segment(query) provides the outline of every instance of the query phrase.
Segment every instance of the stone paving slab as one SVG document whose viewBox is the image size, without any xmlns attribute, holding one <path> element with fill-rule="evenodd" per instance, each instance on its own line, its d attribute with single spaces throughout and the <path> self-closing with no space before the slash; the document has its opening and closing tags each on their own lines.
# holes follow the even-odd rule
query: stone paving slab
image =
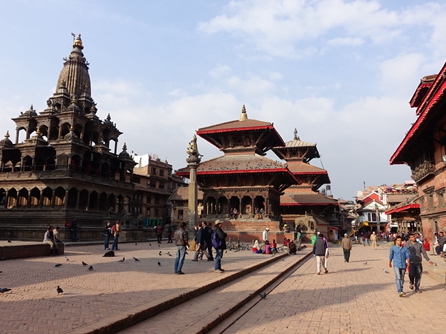
<svg viewBox="0 0 446 334">
<path fill-rule="evenodd" d="M 242 317 L 226 330 L 227 326 L 240 315 L 235 314 L 209 333 L 330 333 L 357 334 L 355 333 L 423 333 L 436 334 L 444 333 L 446 306 L 444 299 L 446 291 L 445 286 L 426 275 L 422 276 L 421 287 L 422 293 L 418 294 L 409 290 L 407 274 L 404 288 L 407 293 L 405 297 L 398 297 L 393 269 L 388 267 L 389 247 L 380 247 L 375 251 L 369 248 L 354 244 L 350 263 L 344 263 L 341 247 L 337 246 L 330 246 L 329 274 L 316 275 L 316 261 L 312 258 L 304 264 L 278 286 L 269 291 L 267 297 L 255 305 Z"/>
<path fill-rule="evenodd" d="M 145 242 L 120 244 L 120 249 L 114 258 L 101 257 L 105 252 L 101 245 L 89 246 L 67 247 L 65 257 L 45 257 L 0 261 L 0 287 L 12 288 L 11 292 L 0 294 L 0 308 L 2 312 L 0 319 L 0 327 L 3 333 L 21 333 L 25 332 L 48 333 L 73 333 L 100 332 L 104 325 L 117 322 L 128 316 L 128 309 L 133 311 L 152 309 L 156 312 L 157 306 L 185 295 L 198 289 L 223 279 L 213 272 L 213 262 L 201 261 L 192 263 L 192 252 L 187 256 L 183 269 L 186 275 L 177 275 L 173 273 L 176 246 L 164 243 L 160 247 L 154 242 Z M 256 266 L 271 260 L 271 256 L 255 254 L 249 251 L 232 252 L 228 251 L 224 256 L 222 264 L 226 270 L 225 275 L 234 275 L 248 268 Z M 64 290 L 63 294 L 57 296 L 57 285 Z M 90 272 L 87 266 L 82 266 L 82 260 L 94 268 Z M 123 264 L 117 261 L 125 257 Z M 133 257 L 139 258 L 139 262 L 134 261 Z M 60 267 L 54 266 L 61 263 Z"/>
</svg>

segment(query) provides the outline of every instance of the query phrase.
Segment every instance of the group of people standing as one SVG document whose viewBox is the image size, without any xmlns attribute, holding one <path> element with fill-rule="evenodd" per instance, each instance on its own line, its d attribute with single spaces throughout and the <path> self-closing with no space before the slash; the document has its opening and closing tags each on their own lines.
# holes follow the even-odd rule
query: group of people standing
<svg viewBox="0 0 446 334">
<path fill-rule="evenodd" d="M 214 261 L 214 272 L 219 273 L 223 273 L 224 271 L 221 266 L 221 260 L 223 256 L 223 252 L 226 248 L 226 240 L 227 234 L 223 231 L 221 220 L 215 221 L 215 226 L 213 230 L 210 223 L 201 222 L 199 228 L 197 229 L 196 242 L 196 249 L 193 261 L 198 261 L 198 257 L 205 255 L 209 261 Z M 189 248 L 189 241 L 188 232 L 186 229 L 188 223 L 182 223 L 179 228 L 174 234 L 174 239 L 177 250 L 174 268 L 174 272 L 181 275 L 185 273 L 182 270 L 187 249 Z M 212 248 L 216 249 L 214 258 Z"/>
<path fill-rule="evenodd" d="M 113 238 L 113 241 L 111 250 L 119 250 L 118 245 L 119 236 L 121 231 L 120 225 L 120 221 L 118 219 L 114 225 L 113 225 L 108 221 L 106 224 L 105 229 L 103 233 L 104 237 L 104 249 L 106 250 L 110 250 L 109 245 L 111 239 Z"/>
</svg>

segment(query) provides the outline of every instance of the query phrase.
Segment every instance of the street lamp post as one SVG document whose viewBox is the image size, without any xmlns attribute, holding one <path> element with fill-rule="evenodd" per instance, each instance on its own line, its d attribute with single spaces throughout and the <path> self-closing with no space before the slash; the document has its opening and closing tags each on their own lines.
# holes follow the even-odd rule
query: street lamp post
<svg viewBox="0 0 446 334">
<path fill-rule="evenodd" d="M 377 204 L 375 204 L 376 213 L 377 223 L 377 235 L 379 241 L 380 235 L 380 220 L 379 209 Z"/>
</svg>

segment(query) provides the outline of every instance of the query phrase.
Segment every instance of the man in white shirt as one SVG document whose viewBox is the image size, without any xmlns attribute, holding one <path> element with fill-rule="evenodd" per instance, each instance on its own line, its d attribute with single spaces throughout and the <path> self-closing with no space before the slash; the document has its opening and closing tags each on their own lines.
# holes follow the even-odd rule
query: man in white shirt
<svg viewBox="0 0 446 334">
<path fill-rule="evenodd" d="M 265 230 L 263 232 L 263 237 L 262 235 L 263 241 L 264 242 L 268 241 L 269 235 L 270 228 L 269 230 L 269 228 L 265 228 Z"/>
</svg>

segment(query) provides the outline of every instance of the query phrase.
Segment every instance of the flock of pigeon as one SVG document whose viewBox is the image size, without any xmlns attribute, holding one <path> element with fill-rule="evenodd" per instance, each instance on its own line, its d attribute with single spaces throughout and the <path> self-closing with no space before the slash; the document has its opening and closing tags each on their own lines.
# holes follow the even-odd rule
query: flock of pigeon
<svg viewBox="0 0 446 334">
<path fill-rule="evenodd" d="M 90 265 L 83 261 L 80 262 L 82 262 L 82 266 L 86 267 L 88 266 L 88 271 L 93 271 L 94 269 L 92 265 Z M 108 251 L 102 256 L 105 257 L 114 257 L 115 255 L 113 251 Z M 0 293 L 2 294 L 6 292 L 11 292 L 13 291 L 9 288 L 0 288 Z M 59 286 L 56 287 L 57 295 L 63 294 L 64 293 L 63 289 Z M 58 263 L 54 266 L 57 268 L 62 267 L 62 263 Z M 124 263 L 126 259 L 123 257 L 122 259 L 117 262 L 121 263 Z M 139 258 L 133 257 L 134 262 L 140 262 Z M 172 258 L 172 254 L 168 251 L 166 254 Z M 70 260 L 66 255 L 65 258 L 66 261 L 70 261 Z M 159 251 L 159 256 L 163 255 L 162 251 Z M 157 261 L 158 266 L 161 266 L 161 262 Z M 152 246 L 150 242 L 149 244 L 150 248 Z M 7 243 L 11 243 L 10 239 Z M 2 271 L 0 271 L 1 275 Z M 137 245 L 137 243 L 134 244 Z M 160 245 L 157 246 L 160 247 Z"/>
</svg>

